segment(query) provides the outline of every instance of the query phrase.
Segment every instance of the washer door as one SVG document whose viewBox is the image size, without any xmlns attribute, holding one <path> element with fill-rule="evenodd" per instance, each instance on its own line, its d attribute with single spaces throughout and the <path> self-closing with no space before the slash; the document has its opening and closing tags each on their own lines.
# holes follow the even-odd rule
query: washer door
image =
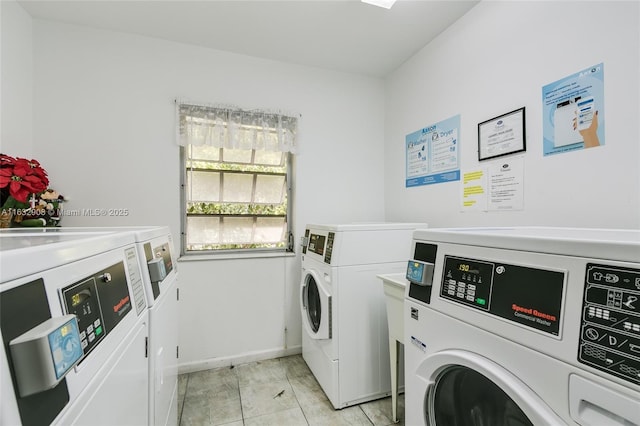
<svg viewBox="0 0 640 426">
<path fill-rule="evenodd" d="M 329 339 L 332 337 L 331 328 L 331 296 L 323 286 L 316 273 L 311 270 L 303 271 L 303 277 L 301 285 L 301 308 L 303 324 L 309 336 L 313 339 Z"/>
<path fill-rule="evenodd" d="M 431 426 L 451 425 L 456 426 L 507 426 L 566 425 L 563 421 L 529 388 L 515 376 L 497 364 L 490 360 L 473 353 L 457 350 L 438 352 L 427 357 L 418 368 L 417 374 L 429 383 L 424 398 L 424 414 L 425 424 Z"/>
</svg>

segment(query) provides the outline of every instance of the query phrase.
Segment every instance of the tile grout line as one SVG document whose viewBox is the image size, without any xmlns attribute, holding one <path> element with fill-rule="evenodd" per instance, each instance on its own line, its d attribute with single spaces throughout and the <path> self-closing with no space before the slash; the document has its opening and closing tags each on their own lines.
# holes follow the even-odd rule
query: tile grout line
<svg viewBox="0 0 640 426">
<path fill-rule="evenodd" d="M 185 386 L 185 391 L 182 400 L 181 405 L 178 409 L 179 414 L 178 421 L 178 425 L 181 425 L 182 421 L 182 417 L 184 410 L 184 406 L 186 399 L 188 390 L 188 386 L 190 377 L 191 374 L 187 374 Z M 178 391 L 179 393 L 179 388 Z"/>
<path fill-rule="evenodd" d="M 237 369 L 234 365 L 229 366 L 233 371 L 234 376 L 236 380 L 238 396 L 239 398 L 240 407 L 241 415 L 241 420 L 244 426 L 245 420 L 243 407 L 242 400 L 242 394 L 240 390 L 239 375 Z"/>
<path fill-rule="evenodd" d="M 369 416 L 362 408 L 362 406 L 361 404 L 357 404 L 358 408 L 361 410 L 365 417 L 370 422 L 371 426 L 375 426 L 375 424 L 374 422 Z"/>
<path fill-rule="evenodd" d="M 307 425 L 309 425 L 309 422 L 300 402 L 293 386 L 290 381 L 289 372 L 285 369 L 285 376 L 289 385 L 294 396 L 299 409 L 303 415 L 304 418 Z M 282 367 L 282 359 L 281 357 L 279 362 Z"/>
</svg>

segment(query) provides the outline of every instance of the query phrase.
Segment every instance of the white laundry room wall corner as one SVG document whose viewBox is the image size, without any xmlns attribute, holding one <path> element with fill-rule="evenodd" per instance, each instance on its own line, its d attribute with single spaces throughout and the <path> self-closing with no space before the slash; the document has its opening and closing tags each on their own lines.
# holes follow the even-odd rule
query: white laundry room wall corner
<svg viewBox="0 0 640 426">
<path fill-rule="evenodd" d="M 8 155 L 32 159 L 33 109 L 33 53 L 32 20 L 29 14 L 14 0 L 3 0 L 0 4 L 0 62 L 1 66 L 0 95 L 0 152 Z"/>
<path fill-rule="evenodd" d="M 387 220 L 424 221 L 435 227 L 521 225 L 640 228 L 640 129 L 637 122 L 640 112 L 640 2 L 514 2 L 482 1 L 386 79 L 385 164 L 385 212 Z M 461 181 L 405 188 L 406 135 L 458 114 L 461 118 L 460 139 L 461 172 L 523 157 L 524 165 L 524 209 L 511 211 L 461 211 Z M 605 141 L 603 146 L 544 157 L 542 146 L 542 87 L 600 63 L 604 63 Z M 526 107 L 526 152 L 496 159 L 478 162 L 477 124 L 521 107 Z"/>
</svg>

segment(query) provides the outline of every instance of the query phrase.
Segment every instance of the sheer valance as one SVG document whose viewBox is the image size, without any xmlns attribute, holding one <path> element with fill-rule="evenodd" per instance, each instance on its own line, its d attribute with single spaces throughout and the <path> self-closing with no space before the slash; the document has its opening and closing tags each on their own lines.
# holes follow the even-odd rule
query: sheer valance
<svg viewBox="0 0 640 426">
<path fill-rule="evenodd" d="M 219 148 L 242 149 L 251 149 L 280 152 L 296 152 L 296 142 L 298 118 L 291 116 L 262 111 L 248 111 L 235 108 L 200 105 L 185 103 L 176 101 L 176 107 L 178 118 L 178 144 L 184 146 L 189 144 L 196 145 L 207 145 Z"/>
</svg>

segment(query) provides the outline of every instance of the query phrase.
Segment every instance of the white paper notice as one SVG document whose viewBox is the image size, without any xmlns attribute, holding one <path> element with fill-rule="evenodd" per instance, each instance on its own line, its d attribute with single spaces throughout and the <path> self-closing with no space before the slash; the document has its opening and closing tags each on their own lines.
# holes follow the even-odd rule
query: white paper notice
<svg viewBox="0 0 640 426">
<path fill-rule="evenodd" d="M 524 166 L 523 158 L 521 157 L 506 161 L 501 161 L 488 167 L 488 182 L 489 188 L 488 207 L 488 211 L 522 210 L 524 202 L 523 192 Z"/>
</svg>

